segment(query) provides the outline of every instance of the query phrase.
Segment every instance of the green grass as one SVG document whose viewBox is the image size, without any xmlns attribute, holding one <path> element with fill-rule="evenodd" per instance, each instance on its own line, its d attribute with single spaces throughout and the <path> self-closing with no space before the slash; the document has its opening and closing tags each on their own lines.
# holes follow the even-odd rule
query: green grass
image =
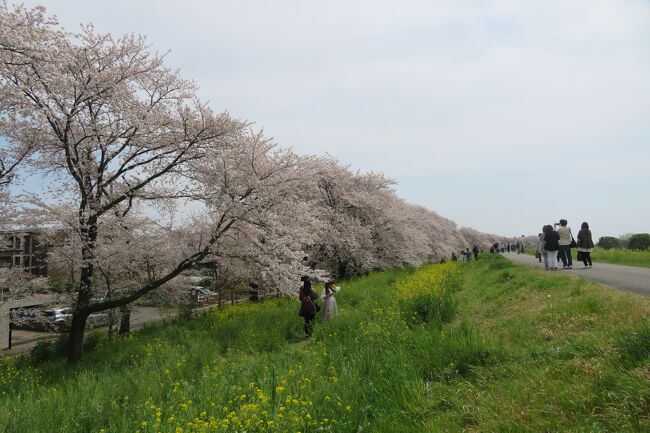
<svg viewBox="0 0 650 433">
<path fill-rule="evenodd" d="M 592 260 L 595 262 L 599 262 L 617 264 L 627 265 L 631 266 L 650 267 L 650 250 L 643 251 L 623 249 L 609 249 L 595 248 L 592 252 Z"/>
<path fill-rule="evenodd" d="M 236 306 L 161 328 L 150 328 L 128 339 L 100 340 L 79 366 L 67 367 L 62 360 L 39 362 L 17 359 L 0 359 L 0 432 L 270 432 L 553 432 L 650 432 L 650 301 L 582 280 L 514 265 L 498 255 L 485 255 L 478 261 L 463 265 L 461 274 L 445 274 L 443 291 L 438 287 L 425 297 L 411 281 L 424 281 L 415 270 L 392 271 L 346 282 L 337 297 L 340 315 L 328 323 L 318 322 L 313 337 L 305 341 L 295 299 Z M 436 265 L 421 271 L 434 273 L 449 269 Z"/>
<path fill-rule="evenodd" d="M 641 250 L 618 249 L 606 249 L 595 247 L 592 252 L 591 255 L 593 263 L 607 263 L 643 267 L 650 267 L 650 250 L 640 251 Z M 531 255 L 535 254 L 535 248 L 527 248 L 526 253 Z M 575 261 L 577 250 L 572 248 L 572 253 Z"/>
</svg>

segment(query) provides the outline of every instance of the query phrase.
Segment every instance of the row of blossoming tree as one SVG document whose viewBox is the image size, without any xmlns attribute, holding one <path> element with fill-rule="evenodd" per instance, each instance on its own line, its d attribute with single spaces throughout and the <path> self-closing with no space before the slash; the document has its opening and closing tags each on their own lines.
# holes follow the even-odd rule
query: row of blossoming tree
<svg viewBox="0 0 650 433">
<path fill-rule="evenodd" d="M 168 291 L 177 277 L 201 262 L 210 261 L 225 278 L 259 282 L 264 288 L 294 293 L 297 277 L 318 268 L 340 278 L 398 266 L 421 264 L 467 246 L 491 242 L 485 235 L 468 229 L 458 230 L 454 223 L 422 207 L 411 205 L 396 197 L 390 180 L 378 173 L 355 173 L 331 157 L 302 156 L 278 146 L 244 121 L 232 118 L 228 113 L 215 113 L 198 97 L 196 85 L 165 65 L 163 56 L 151 51 L 142 36 L 128 35 L 117 39 L 86 26 L 78 33 L 67 32 L 42 8 L 28 9 L 0 4 L 0 182 L 9 183 L 14 175 L 38 175 L 47 180 L 39 193 L 17 198 L 1 197 L 4 226 L 16 228 L 17 219 L 51 229 L 49 266 L 66 270 L 65 285 L 73 310 L 68 358 L 71 363 L 81 359 L 85 325 L 90 313 L 126 307 L 151 291 Z"/>
</svg>

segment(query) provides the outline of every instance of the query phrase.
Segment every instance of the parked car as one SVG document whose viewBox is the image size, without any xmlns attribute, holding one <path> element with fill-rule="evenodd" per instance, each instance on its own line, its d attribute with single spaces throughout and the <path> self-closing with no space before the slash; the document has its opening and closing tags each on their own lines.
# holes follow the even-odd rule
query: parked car
<svg viewBox="0 0 650 433">
<path fill-rule="evenodd" d="M 218 294 L 210 290 L 199 286 L 194 287 L 189 287 L 188 291 L 190 295 L 191 301 L 196 303 L 200 305 L 205 305 L 215 303 L 218 301 Z"/>
<path fill-rule="evenodd" d="M 53 308 L 51 309 L 44 310 L 44 314 L 46 321 L 51 329 L 57 331 L 64 331 L 70 328 L 72 317 L 72 310 L 69 308 Z M 109 315 L 104 312 L 97 312 L 89 315 L 87 319 L 86 326 L 88 328 L 93 328 L 108 325 L 109 321 Z"/>
</svg>

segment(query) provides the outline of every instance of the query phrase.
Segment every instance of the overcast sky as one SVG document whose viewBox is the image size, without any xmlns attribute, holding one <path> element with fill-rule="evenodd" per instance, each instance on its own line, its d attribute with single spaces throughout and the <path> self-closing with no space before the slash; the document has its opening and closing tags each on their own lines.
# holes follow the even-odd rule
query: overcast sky
<svg viewBox="0 0 650 433">
<path fill-rule="evenodd" d="M 181 69 L 183 76 L 198 81 L 202 95 L 214 108 L 254 122 L 281 145 L 305 154 L 333 154 L 353 169 L 381 171 L 399 182 L 395 190 L 404 199 L 430 208 L 462 225 L 501 235 L 537 234 L 543 225 L 565 217 L 577 230 L 581 221 L 589 221 L 595 237 L 633 232 L 650 232 L 650 0 L 611 0 L 357 1 L 239 0 L 235 1 L 161 0 L 24 1 L 27 6 L 42 4 L 69 30 L 79 30 L 79 23 L 93 23 L 99 32 L 145 34 L 156 51 L 169 51 L 168 64 Z"/>
</svg>

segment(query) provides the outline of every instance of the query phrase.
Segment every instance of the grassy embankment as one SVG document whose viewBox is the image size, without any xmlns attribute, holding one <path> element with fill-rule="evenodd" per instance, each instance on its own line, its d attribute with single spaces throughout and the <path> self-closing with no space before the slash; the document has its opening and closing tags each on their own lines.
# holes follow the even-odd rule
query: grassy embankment
<svg viewBox="0 0 650 433">
<path fill-rule="evenodd" d="M 599 262 L 617 264 L 627 265 L 631 266 L 650 267 L 650 250 L 645 251 L 621 249 L 609 249 L 595 248 L 592 252 L 592 260 L 595 262 Z"/>
<path fill-rule="evenodd" d="M 595 247 L 591 254 L 593 263 L 607 263 L 633 266 L 646 267 L 650 268 L 650 250 L 642 251 L 638 250 L 618 249 L 606 249 Z M 526 250 L 527 254 L 534 255 L 536 250 L 533 248 L 527 248 Z M 572 248 L 573 260 L 576 261 L 577 250 Z"/>
<path fill-rule="evenodd" d="M 101 341 L 80 365 L 68 369 L 61 360 L 34 364 L 18 360 L 0 360 L 0 431 L 15 432 L 303 432 L 435 432 L 439 431 L 584 432 L 649 431 L 650 427 L 650 302 L 581 280 L 520 267 L 495 254 L 463 266 L 461 272 L 452 264 L 383 273 L 347 282 L 337 297 L 341 314 L 330 323 L 318 323 L 313 338 L 304 342 L 296 301 L 283 300 L 232 307 L 193 320 L 143 332 L 126 340 Z"/>
</svg>

